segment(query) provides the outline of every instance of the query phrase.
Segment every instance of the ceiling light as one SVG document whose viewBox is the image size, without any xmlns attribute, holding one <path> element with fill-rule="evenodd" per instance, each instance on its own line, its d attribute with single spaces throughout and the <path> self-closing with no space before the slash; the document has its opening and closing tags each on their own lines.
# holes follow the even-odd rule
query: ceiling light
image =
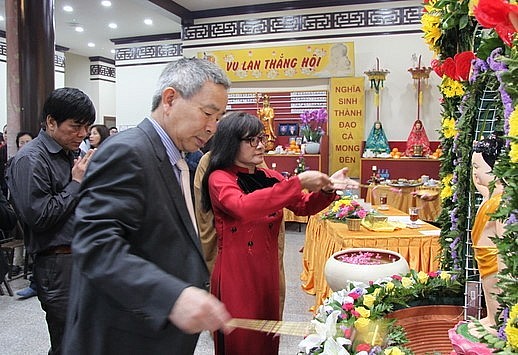
<svg viewBox="0 0 518 355">
<path fill-rule="evenodd" d="M 5 20 L 4 16 L 1 16 L 0 14 L 0 21 L 4 21 Z"/>
<path fill-rule="evenodd" d="M 72 12 L 74 11 L 72 6 L 68 5 L 63 6 L 63 11 L 68 12 Z"/>
<path fill-rule="evenodd" d="M 111 1 L 105 0 L 103 1 L 101 1 L 101 5 L 107 7 L 111 7 L 112 4 Z"/>
<path fill-rule="evenodd" d="M 110 52 L 113 54 L 115 54 L 116 50 L 115 52 L 115 49 L 111 49 Z"/>
<path fill-rule="evenodd" d="M 112 29 L 116 29 L 118 27 L 116 23 L 110 23 L 109 22 L 108 27 Z"/>
<path fill-rule="evenodd" d="M 92 48 L 95 47 L 95 43 L 91 42 L 90 42 L 86 45 L 89 45 L 87 46 Z"/>
<path fill-rule="evenodd" d="M 76 32 L 84 32 L 84 28 L 81 26 L 76 26 L 75 29 Z"/>
<path fill-rule="evenodd" d="M 152 19 L 145 19 L 144 22 L 145 24 L 150 26 L 150 25 L 154 24 L 153 23 Z"/>
</svg>

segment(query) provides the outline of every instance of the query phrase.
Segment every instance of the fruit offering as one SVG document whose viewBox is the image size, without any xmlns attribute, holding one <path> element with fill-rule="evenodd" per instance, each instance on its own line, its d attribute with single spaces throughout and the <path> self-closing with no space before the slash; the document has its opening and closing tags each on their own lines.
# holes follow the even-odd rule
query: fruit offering
<svg viewBox="0 0 518 355">
<path fill-rule="evenodd" d="M 440 158 L 442 154 L 442 150 L 441 148 L 437 148 L 430 156 L 430 158 L 435 159 L 436 159 Z"/>
<path fill-rule="evenodd" d="M 300 148 L 297 144 L 296 141 L 291 141 L 287 149 L 288 154 L 299 154 L 300 152 Z"/>
<path fill-rule="evenodd" d="M 401 158 L 401 152 L 399 152 L 398 148 L 394 147 L 390 153 L 391 157 L 397 159 Z"/>
</svg>

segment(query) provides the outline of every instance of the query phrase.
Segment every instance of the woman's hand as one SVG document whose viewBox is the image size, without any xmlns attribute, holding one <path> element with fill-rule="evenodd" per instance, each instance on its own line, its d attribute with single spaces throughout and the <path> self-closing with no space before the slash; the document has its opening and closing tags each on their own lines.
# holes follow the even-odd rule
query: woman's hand
<svg viewBox="0 0 518 355">
<path fill-rule="evenodd" d="M 330 182 L 331 184 L 324 187 L 323 188 L 325 191 L 335 189 L 333 190 L 354 189 L 358 189 L 360 186 L 359 182 L 352 179 L 348 177 L 348 168 L 342 168 L 334 173 L 330 178 Z"/>
</svg>

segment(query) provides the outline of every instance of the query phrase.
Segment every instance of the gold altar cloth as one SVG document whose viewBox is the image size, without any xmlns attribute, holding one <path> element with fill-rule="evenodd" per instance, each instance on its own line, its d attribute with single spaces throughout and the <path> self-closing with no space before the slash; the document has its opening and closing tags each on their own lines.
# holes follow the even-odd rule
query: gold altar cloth
<svg viewBox="0 0 518 355">
<path fill-rule="evenodd" d="M 437 270 L 440 264 L 436 258 L 441 250 L 438 241 L 439 229 L 427 223 L 421 224 L 420 228 L 412 229 L 407 228 L 390 232 L 372 232 L 362 226 L 360 231 L 349 231 L 345 223 L 335 222 L 321 219 L 319 214 L 310 217 L 306 231 L 306 236 L 303 253 L 303 270 L 301 275 L 302 287 L 307 293 L 315 295 L 315 304 L 311 311 L 315 311 L 318 307 L 332 292 L 325 281 L 324 272 L 325 263 L 332 254 L 344 249 L 365 247 L 390 250 L 400 253 L 407 261 L 411 269 L 427 272 Z M 389 216 L 406 216 L 406 214 L 390 206 L 388 211 L 379 211 Z M 427 235 L 420 232 L 424 232 L 428 234 L 436 235 Z"/>
</svg>

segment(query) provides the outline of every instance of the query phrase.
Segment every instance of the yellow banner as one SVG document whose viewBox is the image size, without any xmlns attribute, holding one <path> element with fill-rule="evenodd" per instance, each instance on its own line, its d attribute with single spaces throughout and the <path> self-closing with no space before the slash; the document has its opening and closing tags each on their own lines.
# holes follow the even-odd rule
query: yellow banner
<svg viewBox="0 0 518 355">
<path fill-rule="evenodd" d="M 356 77 L 352 78 L 336 78 L 330 80 L 329 99 L 329 130 L 330 134 L 329 151 L 330 152 L 329 171 L 332 172 L 344 167 L 349 167 L 349 177 L 359 178 L 361 166 L 361 145 L 363 140 L 364 130 L 365 96 L 363 77 Z"/>
<path fill-rule="evenodd" d="M 243 49 L 233 49 L 222 51 L 199 52 L 197 57 L 207 59 L 217 64 L 226 71 L 227 75 L 233 82 L 244 81 L 297 79 L 305 79 L 319 77 L 324 78 L 350 76 L 354 75 L 354 42 L 341 42 L 340 43 L 318 44 L 278 47 Z"/>
</svg>

